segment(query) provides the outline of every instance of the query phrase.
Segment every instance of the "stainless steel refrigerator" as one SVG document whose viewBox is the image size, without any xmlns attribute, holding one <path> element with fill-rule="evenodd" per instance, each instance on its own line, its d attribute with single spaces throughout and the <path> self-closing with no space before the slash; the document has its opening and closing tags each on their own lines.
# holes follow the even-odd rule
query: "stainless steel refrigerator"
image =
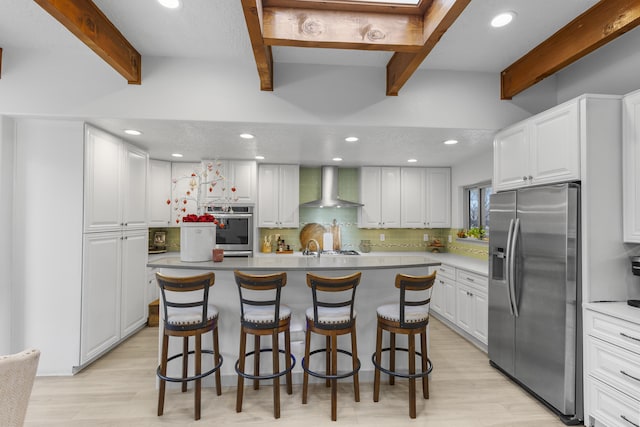
<svg viewBox="0 0 640 427">
<path fill-rule="evenodd" d="M 583 418 L 580 259 L 580 189 L 578 184 L 566 183 L 494 193 L 490 199 L 489 302 L 488 350 L 490 363 L 505 373 L 556 412 L 566 424 L 577 424 Z"/>
</svg>

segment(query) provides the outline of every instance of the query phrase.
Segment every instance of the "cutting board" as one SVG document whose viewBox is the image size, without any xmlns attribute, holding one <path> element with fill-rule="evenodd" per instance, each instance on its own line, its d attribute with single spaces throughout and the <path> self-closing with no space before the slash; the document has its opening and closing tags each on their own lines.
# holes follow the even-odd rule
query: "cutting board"
<svg viewBox="0 0 640 427">
<path fill-rule="evenodd" d="M 307 247 L 307 243 L 312 239 L 316 240 L 321 247 L 318 249 L 322 249 L 323 240 L 323 236 L 326 230 L 321 224 L 315 223 L 309 223 L 304 226 L 300 232 L 300 237 L 301 249 L 305 249 Z M 312 243 L 312 245 L 311 250 L 317 250 Z"/>
</svg>

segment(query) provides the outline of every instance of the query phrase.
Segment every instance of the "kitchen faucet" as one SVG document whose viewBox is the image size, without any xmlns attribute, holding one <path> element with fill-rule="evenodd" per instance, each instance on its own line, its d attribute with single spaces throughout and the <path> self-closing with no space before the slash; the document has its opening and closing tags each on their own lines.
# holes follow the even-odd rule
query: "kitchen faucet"
<svg viewBox="0 0 640 427">
<path fill-rule="evenodd" d="M 309 239 L 309 240 L 303 253 L 305 255 L 311 255 L 312 253 L 309 249 L 311 242 L 312 242 L 315 244 L 316 248 L 316 256 L 319 257 L 321 253 L 318 241 L 314 239 Z"/>
</svg>

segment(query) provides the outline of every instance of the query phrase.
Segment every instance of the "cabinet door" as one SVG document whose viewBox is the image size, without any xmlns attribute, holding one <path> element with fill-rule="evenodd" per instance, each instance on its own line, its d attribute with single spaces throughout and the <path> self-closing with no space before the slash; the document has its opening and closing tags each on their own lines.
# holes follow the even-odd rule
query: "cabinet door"
<svg viewBox="0 0 640 427">
<path fill-rule="evenodd" d="M 426 228 L 425 200 L 427 192 L 426 187 L 426 170 L 423 168 L 401 168 L 401 226 L 404 228 Z"/>
<path fill-rule="evenodd" d="M 430 305 L 430 310 L 441 315 L 444 315 L 444 291 L 442 283 L 437 279 L 436 279 L 432 289 Z"/>
<path fill-rule="evenodd" d="M 171 224 L 176 227 L 180 222 L 179 218 L 181 213 L 191 213 L 195 214 L 197 210 L 195 198 L 196 198 L 198 189 L 192 190 L 190 186 L 191 176 L 192 173 L 198 173 L 200 170 L 200 163 L 172 163 L 172 186 Z M 183 203 L 183 198 L 187 196 L 187 191 L 192 191 L 190 198 Z M 178 203 L 174 202 L 178 199 Z M 181 211 L 185 208 L 185 212 Z"/>
<path fill-rule="evenodd" d="M 84 209 L 84 222 L 85 232 L 106 231 L 120 230 L 122 226 L 122 199 L 120 191 L 121 187 L 122 141 L 112 135 L 90 126 L 86 126 L 85 135 Z"/>
<path fill-rule="evenodd" d="M 258 227 L 274 228 L 278 227 L 279 217 L 279 202 L 278 195 L 279 193 L 280 169 L 278 165 L 260 165 L 259 169 L 258 190 Z"/>
<path fill-rule="evenodd" d="M 360 202 L 364 205 L 358 208 L 358 226 L 365 228 L 377 228 L 381 227 L 380 211 L 381 201 L 381 169 L 378 167 L 362 167 L 360 171 Z"/>
<path fill-rule="evenodd" d="M 123 234 L 122 239 L 121 309 L 120 313 L 121 319 L 121 332 L 120 337 L 123 338 L 129 335 L 145 324 L 147 316 L 146 288 L 147 278 L 147 268 L 146 270 L 147 257 L 148 235 L 144 230 L 127 232 Z"/>
<path fill-rule="evenodd" d="M 574 102 L 548 111 L 535 116 L 530 121 L 530 174 L 532 178 L 528 184 L 540 184 L 580 179 L 580 148 L 578 103 Z"/>
<path fill-rule="evenodd" d="M 103 352 L 118 341 L 120 337 L 120 304 L 121 236 L 120 232 L 86 234 L 84 239 L 83 260 L 82 301 L 81 348 L 80 363 L 84 364 Z"/>
<path fill-rule="evenodd" d="M 256 193 L 257 165 L 255 161 L 228 161 L 228 170 L 227 195 L 232 203 L 255 203 L 257 198 Z M 232 192 L 233 187 L 236 191 Z"/>
<path fill-rule="evenodd" d="M 380 200 L 380 212 L 381 226 L 385 228 L 399 228 L 401 223 L 400 212 L 400 202 L 401 184 L 400 167 L 381 167 L 381 180 L 380 187 L 381 191 Z"/>
<path fill-rule="evenodd" d="M 425 214 L 426 226 L 429 228 L 449 228 L 451 224 L 451 172 L 449 168 L 428 168 L 426 171 Z"/>
<path fill-rule="evenodd" d="M 474 306 L 473 311 L 474 317 L 472 325 L 473 327 L 472 333 L 478 340 L 484 344 L 488 344 L 488 299 L 486 294 L 476 291 L 474 292 L 473 303 Z"/>
<path fill-rule="evenodd" d="M 473 295 L 469 288 L 463 285 L 457 284 L 456 287 L 456 325 L 470 334 L 474 333 L 472 325 L 474 317 L 473 308 L 474 310 L 473 301 Z"/>
<path fill-rule="evenodd" d="M 437 279 L 442 286 L 444 298 L 444 302 L 443 306 L 444 312 L 443 314 L 446 319 L 453 323 L 456 323 L 456 292 L 455 283 L 453 280 L 443 277 Z"/>
<path fill-rule="evenodd" d="M 629 95 L 624 98 L 623 109 L 623 215 L 624 241 L 632 243 L 640 243 L 640 91 L 633 94 Z"/>
<path fill-rule="evenodd" d="M 280 227 L 298 228 L 299 224 L 299 165 L 281 165 L 279 177 L 279 204 L 278 208 L 279 214 Z"/>
<path fill-rule="evenodd" d="M 529 162 L 529 140 L 527 130 L 527 124 L 523 122 L 505 129 L 497 134 L 494 140 L 494 168 L 493 185 L 494 191 L 498 191 L 520 187 L 527 184 L 528 180 Z"/>
<path fill-rule="evenodd" d="M 138 148 L 128 145 L 124 145 L 124 154 L 123 177 L 121 184 L 121 192 L 123 200 L 123 224 L 126 229 L 138 229 L 147 227 L 147 193 L 148 171 L 148 154 Z"/>
<path fill-rule="evenodd" d="M 166 227 L 171 225 L 171 162 L 156 160 L 149 160 L 149 227 Z"/>
</svg>

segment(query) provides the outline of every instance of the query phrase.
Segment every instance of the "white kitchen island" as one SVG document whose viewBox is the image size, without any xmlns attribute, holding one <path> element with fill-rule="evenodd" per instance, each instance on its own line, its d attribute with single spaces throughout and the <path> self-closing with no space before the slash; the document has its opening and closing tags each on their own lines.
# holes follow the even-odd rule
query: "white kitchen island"
<svg viewBox="0 0 640 427">
<path fill-rule="evenodd" d="M 149 262 L 148 266 L 166 275 L 181 276 L 201 274 L 211 270 L 217 275 L 209 298 L 220 310 L 219 320 L 220 348 L 224 361 L 221 371 L 224 385 L 235 385 L 237 377 L 234 367 L 238 356 L 240 329 L 240 318 L 239 297 L 233 274 L 235 269 L 252 274 L 266 274 L 283 271 L 287 272 L 287 284 L 282 293 L 281 302 L 292 308 L 291 334 L 291 344 L 296 363 L 294 370 L 294 382 L 301 383 L 302 371 L 300 364 L 304 351 L 305 310 L 312 304 L 311 290 L 306 285 L 306 272 L 335 277 L 347 275 L 359 271 L 363 273 L 356 294 L 358 355 L 362 365 L 360 372 L 362 381 L 371 381 L 373 377 L 373 365 L 370 358 L 375 349 L 376 317 L 376 307 L 382 303 L 398 301 L 400 292 L 395 288 L 395 274 L 400 273 L 415 275 L 427 275 L 431 267 L 441 263 L 428 255 L 403 255 L 369 255 L 365 256 L 329 255 L 315 256 L 283 255 L 260 256 L 249 258 L 237 258 L 225 257 L 222 262 L 182 262 L 179 256 L 165 257 Z M 177 353 L 181 347 L 180 340 L 172 339 L 170 343 L 170 353 Z M 261 364 L 266 371 L 270 366 L 270 354 L 264 352 Z M 320 337 L 313 336 L 312 349 L 322 347 L 325 341 Z M 210 335 L 203 340 L 203 348 L 212 348 Z M 339 359 L 339 369 L 349 367 L 349 360 Z M 339 340 L 339 347 L 347 349 L 351 348 L 349 342 Z M 401 352 L 396 359 L 400 367 L 406 362 Z M 169 373 L 177 375 L 179 366 L 169 366 Z M 269 346 L 268 338 L 263 338 L 262 348 Z M 405 346 L 402 336 L 398 338 L 398 346 Z M 206 379 L 205 384 L 211 386 L 213 382 L 211 377 Z M 320 356 L 311 360 L 314 364 L 324 358 Z M 162 320 L 159 329 L 159 339 L 162 335 Z M 209 364 L 203 362 L 203 371 Z M 159 315 L 163 316 L 161 305 Z"/>
</svg>

